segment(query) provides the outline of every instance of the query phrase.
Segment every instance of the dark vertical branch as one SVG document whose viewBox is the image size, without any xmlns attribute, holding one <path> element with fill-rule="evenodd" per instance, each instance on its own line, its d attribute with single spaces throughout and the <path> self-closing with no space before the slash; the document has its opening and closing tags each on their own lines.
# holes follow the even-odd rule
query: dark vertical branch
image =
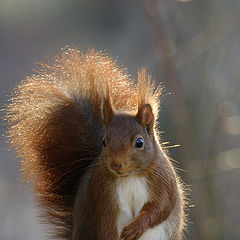
<svg viewBox="0 0 240 240">
<path fill-rule="evenodd" d="M 193 138 L 191 128 L 192 123 L 190 119 L 188 109 L 187 109 L 184 97 L 182 93 L 180 84 L 179 77 L 176 70 L 173 56 L 174 56 L 172 48 L 170 42 L 170 38 L 165 28 L 165 24 L 161 21 L 158 13 L 156 4 L 160 1 L 152 0 L 146 0 L 148 1 L 143 1 L 144 5 L 144 9 L 151 29 L 155 45 L 156 45 L 158 57 L 164 65 L 164 69 L 165 75 L 164 80 L 166 83 L 168 88 L 173 94 L 171 98 L 172 102 L 170 112 L 171 116 L 177 124 L 184 127 L 177 128 L 179 138 L 184 146 L 188 146 L 189 150 L 189 157 L 195 155 L 196 151 L 195 147 L 193 143 Z"/>
<path fill-rule="evenodd" d="M 171 107 L 169 110 L 170 116 L 173 120 L 173 122 L 177 122 L 178 127 L 176 129 L 178 139 L 183 148 L 187 150 L 181 152 L 181 163 L 183 166 L 187 166 L 187 162 L 195 163 L 194 162 L 197 158 L 197 151 L 196 142 L 193 136 L 194 133 L 191 119 L 190 118 L 188 109 L 181 89 L 180 80 L 175 66 L 173 50 L 171 44 L 170 39 L 171 39 L 165 27 L 166 25 L 159 15 L 158 8 L 157 4 L 162 4 L 163 8 L 166 9 L 167 2 L 160 1 L 154 0 L 142 0 L 143 6 L 153 36 L 154 42 L 156 46 L 156 51 L 160 61 L 164 66 L 164 71 L 165 75 L 164 80 L 166 83 L 168 89 L 173 93 L 171 97 Z M 201 212 L 207 211 L 203 203 L 202 206 L 198 206 L 198 210 L 194 209 L 193 210 L 194 219 L 203 220 L 199 215 L 199 208 Z M 203 235 L 200 228 L 200 224 L 194 223 L 193 227 L 198 239 L 203 239 Z M 191 197 L 194 201 L 197 197 L 194 190 Z"/>
</svg>

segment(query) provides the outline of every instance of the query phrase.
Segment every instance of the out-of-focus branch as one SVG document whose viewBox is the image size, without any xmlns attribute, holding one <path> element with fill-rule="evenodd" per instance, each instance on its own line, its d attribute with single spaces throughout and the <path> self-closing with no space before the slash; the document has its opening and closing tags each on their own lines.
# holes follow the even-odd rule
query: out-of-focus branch
<svg viewBox="0 0 240 240">
<path fill-rule="evenodd" d="M 158 55 L 160 61 L 164 66 L 164 71 L 165 75 L 164 80 L 166 83 L 168 89 L 173 93 L 171 97 L 171 107 L 169 110 L 171 118 L 175 121 L 172 122 L 177 122 L 178 127 L 176 129 L 179 143 L 188 151 L 182 151 L 182 156 L 181 163 L 186 166 L 186 162 L 189 161 L 194 162 L 197 157 L 197 153 L 195 140 L 193 136 L 194 131 L 193 130 L 192 123 L 190 119 L 188 110 L 185 101 L 181 88 L 179 78 L 174 60 L 174 55 L 170 40 L 168 33 L 165 28 L 166 25 L 163 20 L 159 14 L 157 4 L 161 4 L 162 7 L 167 11 L 166 2 L 153 0 L 142 0 L 143 6 L 148 20 L 156 47 L 156 51 Z M 203 239 L 199 225 L 196 224 L 193 226 L 195 234 L 198 236 L 198 239 Z M 193 209 L 193 214 L 197 215 L 198 213 Z M 205 211 L 205 207 L 202 207 L 201 211 Z M 192 198 L 195 198 L 194 192 Z M 198 217 L 193 217 L 196 219 Z"/>
<path fill-rule="evenodd" d="M 192 135 L 192 124 L 190 119 L 189 114 L 181 88 L 178 74 L 175 66 L 173 50 L 170 43 L 170 38 L 165 28 L 165 24 L 163 22 L 160 18 L 158 11 L 157 3 L 161 2 L 163 1 L 149 0 L 142 0 L 144 8 L 152 33 L 158 56 L 163 64 L 164 68 L 165 75 L 164 80 L 166 82 L 168 89 L 172 93 L 171 100 L 172 100 L 171 109 L 169 109 L 171 116 L 174 120 L 181 127 L 177 127 L 179 139 L 181 140 L 181 144 L 188 147 L 189 151 L 188 150 L 189 157 L 195 156 L 196 150 L 194 144 L 194 139 Z"/>
</svg>

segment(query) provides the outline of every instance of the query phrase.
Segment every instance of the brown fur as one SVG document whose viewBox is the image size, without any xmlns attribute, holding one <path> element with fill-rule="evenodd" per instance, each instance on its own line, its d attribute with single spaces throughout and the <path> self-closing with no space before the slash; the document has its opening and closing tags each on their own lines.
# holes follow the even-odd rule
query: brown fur
<svg viewBox="0 0 240 240">
<path fill-rule="evenodd" d="M 123 235 L 133 227 L 141 229 L 141 233 L 163 221 L 168 217 L 175 204 L 177 196 L 182 199 L 180 188 L 171 164 L 158 143 L 155 120 L 158 115 L 159 107 L 158 98 L 161 92 L 160 86 L 154 91 L 155 87 L 145 70 L 141 70 L 138 75 L 138 84 L 136 88 L 124 70 L 118 68 L 116 63 L 106 55 L 98 52 L 90 51 L 85 55 L 74 49 L 66 49 L 58 56 L 53 64 L 41 64 L 42 68 L 35 74 L 29 77 L 17 87 L 7 108 L 6 118 L 10 124 L 8 134 L 12 144 L 17 150 L 19 157 L 23 159 L 22 170 L 27 179 L 31 180 L 39 204 L 43 209 L 49 222 L 56 227 L 55 236 L 65 239 L 117 239 L 118 235 L 116 226 L 118 210 L 114 193 L 116 180 L 119 176 L 112 167 L 121 165 L 121 171 L 127 174 L 129 168 L 134 174 L 147 176 L 151 198 L 134 222 L 123 231 Z M 146 139 L 145 144 L 149 152 L 132 153 L 137 132 Z M 102 146 L 101 140 L 105 135 L 107 146 L 105 151 Z M 184 214 L 182 210 L 182 219 Z"/>
</svg>

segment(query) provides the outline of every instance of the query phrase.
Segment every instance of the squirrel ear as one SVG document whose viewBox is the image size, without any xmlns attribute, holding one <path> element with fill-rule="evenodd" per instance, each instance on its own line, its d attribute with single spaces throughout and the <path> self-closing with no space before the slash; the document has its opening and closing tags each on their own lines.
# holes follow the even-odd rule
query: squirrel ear
<svg viewBox="0 0 240 240">
<path fill-rule="evenodd" d="M 151 133 L 152 133 L 154 124 L 154 119 L 155 121 L 154 115 L 152 111 L 152 106 L 151 108 L 150 104 L 146 104 L 144 105 L 140 108 L 138 109 L 137 118 L 142 125 L 146 126 L 148 131 Z"/>
<path fill-rule="evenodd" d="M 105 126 L 108 125 L 112 118 L 113 114 L 112 104 L 111 97 L 109 93 L 109 90 L 107 86 L 107 88 L 106 94 L 103 98 L 102 103 L 102 114 Z"/>
</svg>

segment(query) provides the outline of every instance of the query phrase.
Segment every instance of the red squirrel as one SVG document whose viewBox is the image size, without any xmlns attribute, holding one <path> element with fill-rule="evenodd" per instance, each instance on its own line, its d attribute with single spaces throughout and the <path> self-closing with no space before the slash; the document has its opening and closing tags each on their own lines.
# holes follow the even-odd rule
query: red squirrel
<svg viewBox="0 0 240 240">
<path fill-rule="evenodd" d="M 15 90 L 8 106 L 6 116 L 9 126 L 8 136 L 22 161 L 22 170 L 26 179 L 31 181 L 37 202 L 42 209 L 45 222 L 49 222 L 53 229 L 53 235 L 59 239 L 86 240 L 132 240 L 136 239 L 147 240 L 181 240 L 185 221 L 183 188 L 171 162 L 162 147 L 156 125 L 159 109 L 159 97 L 161 93 L 161 86 L 155 87 L 154 83 L 144 69 L 139 71 L 137 85 L 132 81 L 125 69 L 118 67 L 116 62 L 103 53 L 92 50 L 84 54 L 76 49 L 64 49 L 55 59 L 53 63 L 41 64 L 41 69 L 33 75 L 26 78 Z"/>
</svg>

